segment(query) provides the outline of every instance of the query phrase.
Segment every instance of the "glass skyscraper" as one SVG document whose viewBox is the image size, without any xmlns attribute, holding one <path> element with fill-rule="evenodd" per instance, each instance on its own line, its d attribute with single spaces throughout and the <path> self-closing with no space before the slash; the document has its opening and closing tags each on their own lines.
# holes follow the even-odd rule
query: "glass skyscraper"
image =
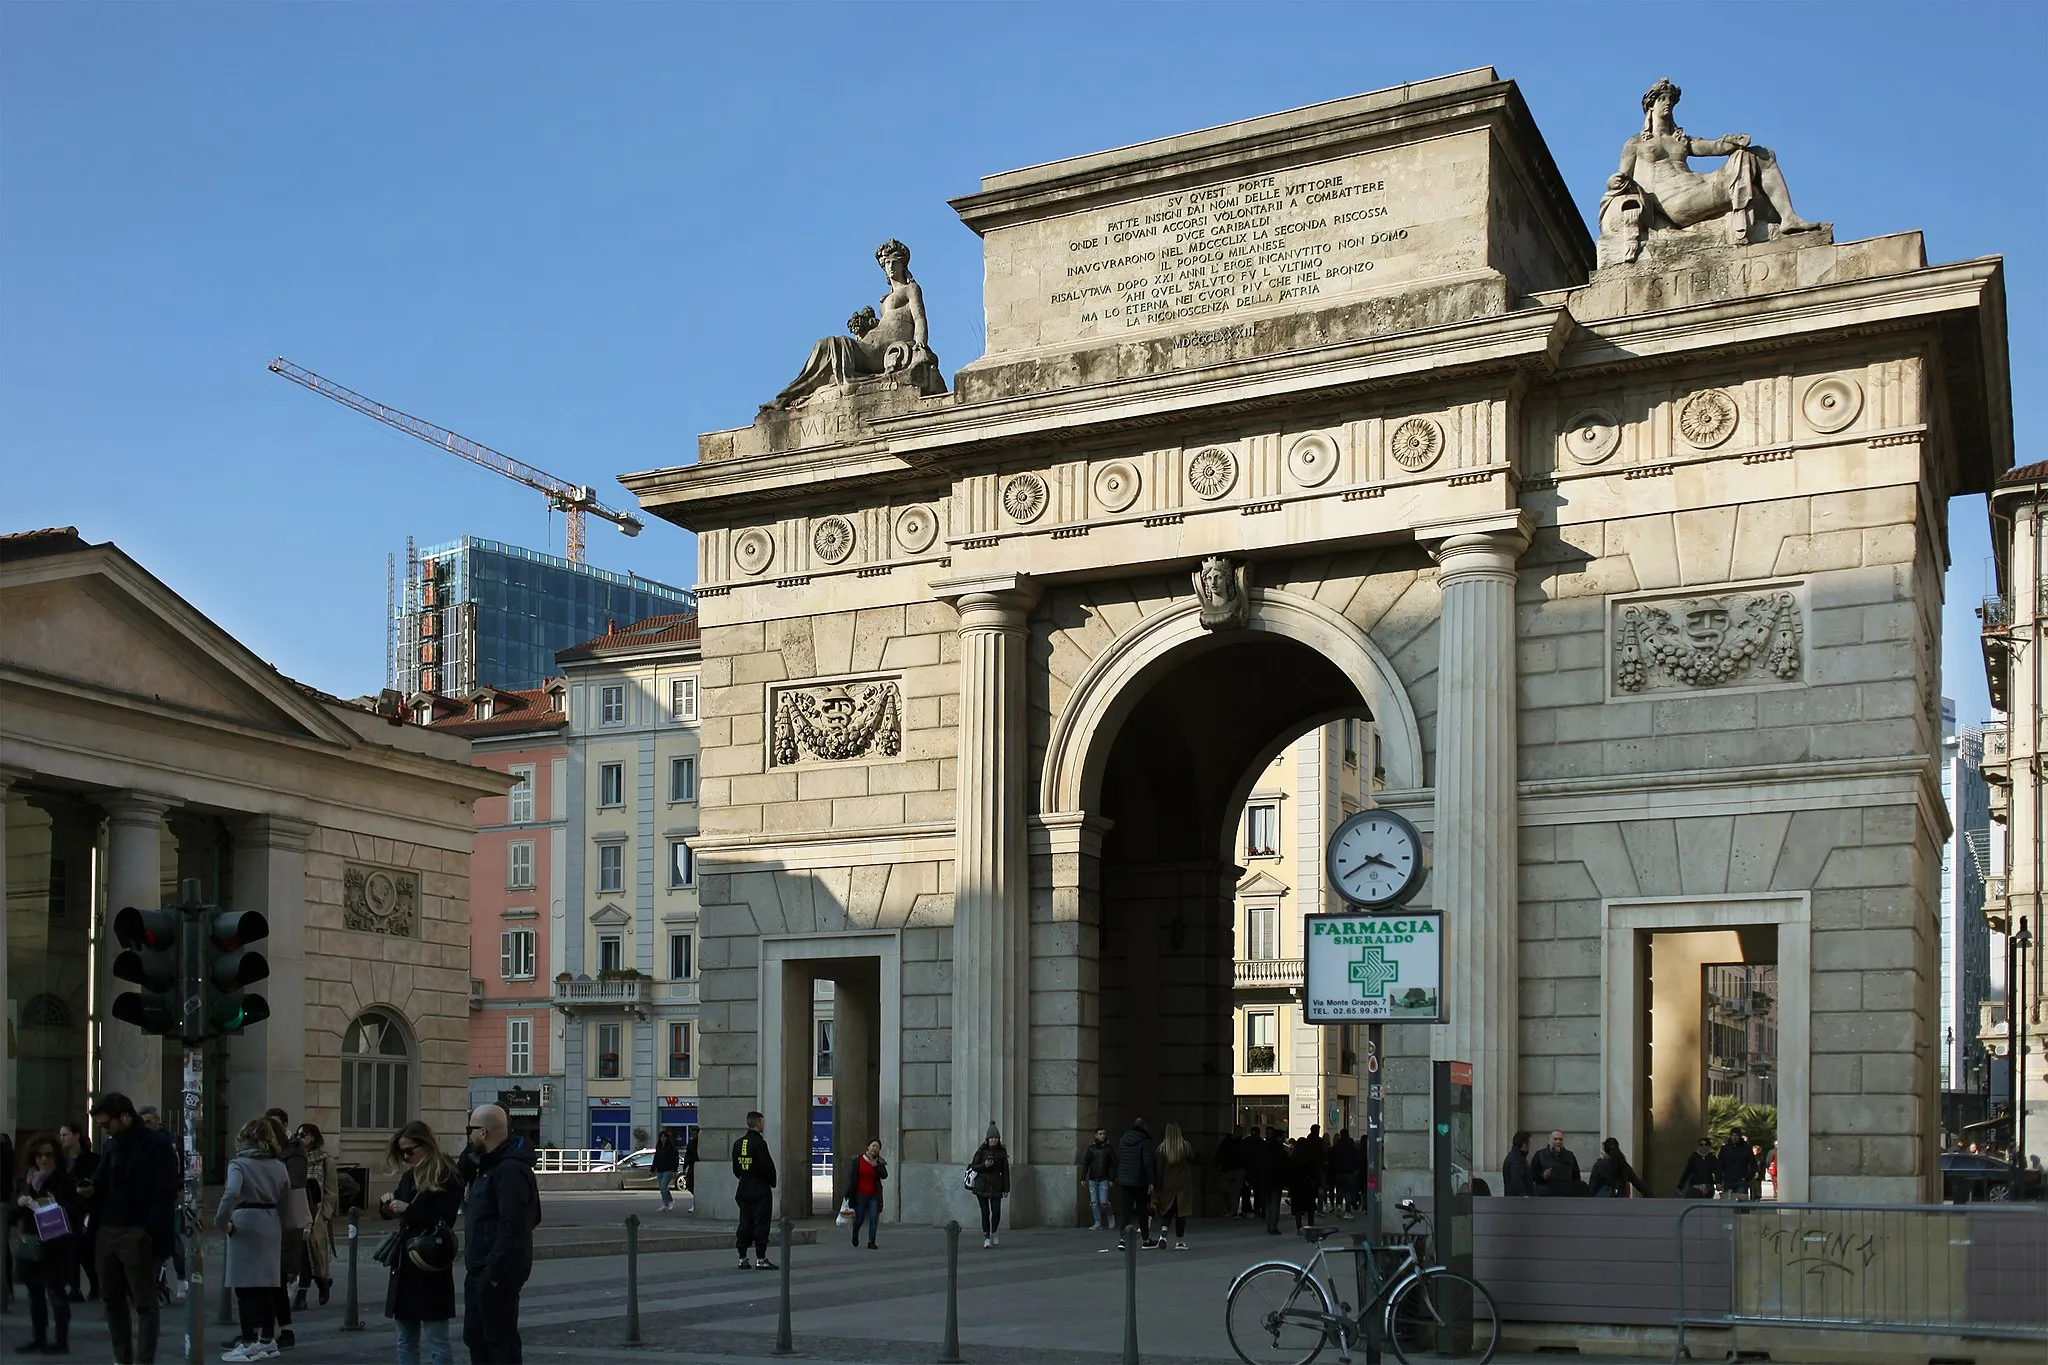
<svg viewBox="0 0 2048 1365">
<path fill-rule="evenodd" d="M 392 683 L 402 691 L 461 696 L 482 685 L 510 689 L 535 688 L 556 672 L 555 653 L 605 632 L 614 623 L 621 626 L 651 616 L 696 611 L 696 596 L 687 590 L 633 574 L 621 574 L 524 548 L 472 536 L 419 550 L 416 569 L 409 567 L 394 629 L 398 677 Z"/>
</svg>

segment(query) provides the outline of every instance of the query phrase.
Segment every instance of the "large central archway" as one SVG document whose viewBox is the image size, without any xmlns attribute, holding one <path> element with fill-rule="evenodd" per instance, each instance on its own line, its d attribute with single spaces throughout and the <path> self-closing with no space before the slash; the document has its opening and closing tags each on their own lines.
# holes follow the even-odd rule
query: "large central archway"
<svg viewBox="0 0 2048 1365">
<path fill-rule="evenodd" d="M 1252 785 L 1281 751 L 1312 729 L 1346 716 L 1379 721 L 1390 784 L 1421 786 L 1421 745 L 1412 710 L 1387 661 L 1355 625 L 1306 598 L 1274 592 L 1256 595 L 1248 628 L 1211 633 L 1188 606 L 1171 608 L 1132 626 L 1077 683 L 1051 733 L 1040 797 L 1090 817 L 1101 835 L 1095 882 L 1097 1063 L 1092 1115 L 1084 1099 L 1084 1121 L 1116 1128 L 1136 1117 L 1179 1124 L 1204 1151 L 1233 1121 L 1232 1001 L 1238 822 Z M 1321 897 L 1318 874 L 1296 903 L 1314 909 Z"/>
</svg>

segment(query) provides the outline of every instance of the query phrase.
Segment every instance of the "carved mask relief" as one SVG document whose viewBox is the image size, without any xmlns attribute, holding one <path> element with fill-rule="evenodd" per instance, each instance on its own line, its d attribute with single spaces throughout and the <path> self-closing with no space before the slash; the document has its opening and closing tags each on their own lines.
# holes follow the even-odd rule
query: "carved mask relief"
<svg viewBox="0 0 2048 1365">
<path fill-rule="evenodd" d="M 1799 600 L 1793 591 L 1779 589 L 1659 602 L 1636 601 L 1617 604 L 1614 634 L 1614 683 L 1618 692 L 1631 693 L 1714 687 L 1731 684 L 1767 684 L 1800 680 L 1803 664 L 1803 624 Z"/>
<path fill-rule="evenodd" d="M 417 876 L 411 872 L 345 864 L 343 882 L 344 895 L 343 924 L 349 929 L 398 937 L 416 937 L 420 885 Z"/>
<path fill-rule="evenodd" d="M 770 698 L 770 760 L 775 767 L 807 762 L 898 756 L 902 747 L 901 696 L 899 683 L 892 679 L 774 689 Z"/>
</svg>

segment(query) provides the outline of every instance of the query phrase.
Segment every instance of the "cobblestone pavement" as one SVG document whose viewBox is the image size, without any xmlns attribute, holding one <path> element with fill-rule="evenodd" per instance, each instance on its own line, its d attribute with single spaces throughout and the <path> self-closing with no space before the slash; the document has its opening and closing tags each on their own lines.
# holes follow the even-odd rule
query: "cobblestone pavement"
<svg viewBox="0 0 2048 1365">
<path fill-rule="evenodd" d="M 723 1250 L 645 1256 L 640 1262 L 642 1346 L 625 1346 L 625 1262 L 623 1256 L 541 1262 L 521 1297 L 522 1327 L 529 1361 L 637 1360 L 741 1364 L 772 1359 L 780 1276 L 736 1270 L 734 1254 Z M 963 1233 L 960 1257 L 960 1325 L 965 1360 L 993 1365 L 1105 1365 L 1120 1360 L 1124 1329 L 1122 1265 L 1111 1237 L 1085 1231 L 1036 1229 L 1004 1234 L 1002 1247 L 983 1251 L 979 1237 Z M 866 1365 L 935 1361 L 944 1321 L 945 1246 L 942 1230 L 884 1226 L 878 1252 L 849 1246 L 828 1223 L 815 1247 L 797 1247 L 791 1258 L 794 1342 L 799 1360 Z M 1140 1357 L 1148 1362 L 1234 1361 L 1223 1327 L 1223 1299 L 1234 1273 L 1257 1259 L 1298 1254 L 1302 1243 L 1241 1224 L 1205 1223 L 1190 1229 L 1191 1251 L 1144 1251 L 1139 1266 Z M 392 1360 L 390 1325 L 382 1316 L 383 1270 L 364 1260 L 365 1331 L 342 1332 L 343 1300 L 296 1314 L 299 1345 L 286 1359 L 316 1363 Z M 78 1305 L 74 1359 L 105 1360 L 106 1332 L 99 1304 Z M 179 1360 L 185 1319 L 177 1309 L 167 1321 L 163 1362 Z M 26 1310 L 19 1299 L 4 1321 L 8 1348 L 26 1337 Z M 227 1332 L 208 1317 L 206 1360 L 217 1360 Z M 1505 1365 L 1537 1357 L 1499 1357 Z"/>
</svg>

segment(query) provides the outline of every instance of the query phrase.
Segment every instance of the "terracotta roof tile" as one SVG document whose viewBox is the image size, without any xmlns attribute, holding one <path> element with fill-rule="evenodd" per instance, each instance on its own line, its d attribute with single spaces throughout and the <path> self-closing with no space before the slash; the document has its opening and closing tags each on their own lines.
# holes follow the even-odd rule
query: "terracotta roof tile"
<svg viewBox="0 0 2048 1365">
<path fill-rule="evenodd" d="M 613 650 L 693 642 L 699 639 L 698 618 L 694 612 L 649 617 L 622 628 L 615 627 L 608 632 L 558 653 L 558 660 L 592 657 Z"/>
<path fill-rule="evenodd" d="M 17 560 L 53 554 L 67 553 L 88 548 L 89 544 L 79 535 L 75 527 L 59 527 L 0 534 L 0 560 Z"/>
<path fill-rule="evenodd" d="M 482 689 L 476 698 L 488 695 L 493 698 L 493 715 L 485 720 L 474 715 L 474 699 L 468 704 L 457 702 L 464 709 L 431 722 L 428 727 L 473 738 L 499 734 L 564 727 L 568 720 L 567 712 L 554 709 L 553 695 L 545 687 L 537 689 Z"/>
<path fill-rule="evenodd" d="M 2001 487 L 2017 485 L 2029 485 L 2039 482 L 2048 483 L 2048 461 L 2041 461 L 2015 468 L 1999 478 L 1998 483 Z"/>
</svg>

